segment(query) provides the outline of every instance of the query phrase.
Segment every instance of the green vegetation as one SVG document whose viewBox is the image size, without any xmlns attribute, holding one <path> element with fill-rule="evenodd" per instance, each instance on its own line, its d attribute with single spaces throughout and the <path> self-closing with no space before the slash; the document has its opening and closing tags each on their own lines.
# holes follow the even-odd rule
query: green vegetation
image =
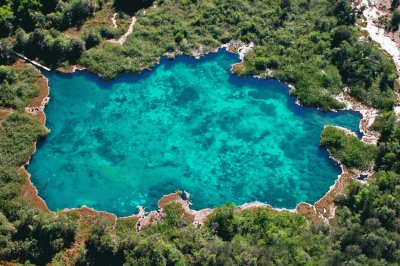
<svg viewBox="0 0 400 266">
<path fill-rule="evenodd" d="M 63 214 L 57 214 L 43 213 L 35 209 L 27 199 L 21 196 L 21 188 L 26 181 L 24 172 L 20 167 L 28 161 L 34 149 L 34 142 L 47 134 L 46 130 L 33 118 L 21 112 L 31 98 L 39 94 L 39 89 L 34 84 L 39 77 L 37 71 L 32 67 L 17 68 L 8 66 L 0 66 L 0 106 L 16 108 L 16 110 L 4 120 L 0 122 L 0 259 L 7 260 L 29 261 L 39 265 L 43 265 L 62 249 L 70 245 L 74 239 L 75 231 L 75 224 L 72 219 Z"/>
<path fill-rule="evenodd" d="M 66 36 L 62 34 L 58 31 L 53 29 L 49 30 L 43 30 L 37 29 L 28 35 L 23 29 L 19 29 L 16 33 L 16 41 L 15 50 L 22 52 L 27 56 L 33 58 L 41 57 L 41 60 L 46 64 L 53 67 L 58 66 L 76 63 L 85 48 L 85 42 L 78 38 Z"/>
<path fill-rule="evenodd" d="M 39 75 L 36 70 L 32 67 L 28 67 L 18 71 L 15 71 L 14 68 L 7 66 L 0 66 L 0 106 L 12 108 L 16 109 L 20 109 L 28 104 L 28 101 L 39 94 L 39 88 L 33 83 L 38 79 Z"/>
<path fill-rule="evenodd" d="M 244 65 L 235 69 L 239 75 L 256 75 L 272 71 L 273 76 L 296 87 L 292 92 L 304 105 L 318 107 L 324 110 L 332 108 L 337 109 L 344 107 L 333 96 L 339 93 L 345 86 L 351 87 L 351 95 L 369 105 L 383 109 L 390 109 L 395 101 L 393 90 L 395 80 L 397 76 L 396 69 L 391 59 L 382 53 L 370 42 L 360 41 L 357 29 L 353 25 L 355 21 L 355 13 L 347 1 L 284 1 L 257 1 L 247 2 L 231 0 L 227 1 L 158 1 L 156 9 L 148 10 L 147 14 L 137 13 L 138 19 L 134 31 L 123 46 L 109 43 L 105 43 L 99 47 L 85 51 L 81 60 L 82 64 L 106 78 L 112 78 L 120 72 L 138 72 L 155 64 L 164 53 L 180 51 L 190 55 L 194 50 L 210 51 L 231 40 L 240 40 L 247 43 L 254 42 L 256 46 L 253 52 L 247 54 Z"/>
<path fill-rule="evenodd" d="M 292 94 L 298 98 L 302 104 L 323 109 L 339 109 L 344 106 L 334 98 L 344 87 L 350 87 L 350 94 L 365 103 L 376 108 L 390 110 L 395 102 L 393 90 L 397 76 L 396 69 L 391 59 L 368 41 L 360 41 L 357 29 L 354 25 L 357 13 L 347 0 L 324 1 L 306 0 L 293 0 L 247 1 L 231 0 L 227 1 L 213 0 L 190 1 L 184 0 L 173 1 L 165 0 L 154 1 L 157 8 L 152 8 L 153 0 L 142 0 L 130 3 L 116 0 L 111 3 L 104 0 L 63 0 L 54 1 L 24 0 L 7 0 L 0 10 L 0 27 L 4 29 L 4 36 L 15 34 L 16 40 L 15 49 L 32 58 L 37 58 L 52 68 L 79 63 L 106 78 L 113 78 L 121 72 L 140 72 L 145 68 L 153 66 L 163 54 L 182 52 L 189 55 L 194 51 L 208 52 L 214 50 L 222 44 L 234 40 L 255 44 L 255 50 L 246 56 L 245 63 L 234 70 L 240 75 L 257 75 L 266 73 L 295 86 Z M 104 41 L 122 35 L 121 28 L 105 27 L 85 27 L 85 22 L 103 9 L 110 8 L 111 4 L 121 14 L 121 18 L 130 19 L 126 14 L 135 14 L 138 19 L 133 32 L 123 45 Z M 84 28 L 78 35 L 65 34 L 61 32 L 71 27 Z M 140 8 L 150 7 L 145 14 Z"/>
<path fill-rule="evenodd" d="M 86 242 L 86 247 L 77 265 L 112 265 L 125 263 L 129 265 L 306 265 L 396 265 L 400 256 L 398 247 L 400 243 L 397 224 L 399 218 L 398 211 L 400 175 L 394 172 L 378 172 L 368 187 L 354 181 L 346 193 L 338 196 L 336 202 L 338 209 L 330 226 L 320 222 L 310 224 L 300 215 L 287 212 L 278 212 L 260 207 L 252 210 L 239 211 L 230 205 L 217 208 L 206 224 L 198 230 L 192 225 L 187 225 L 183 220 L 176 224 L 176 219 L 179 209 L 175 206 L 169 209 L 165 220 L 138 233 L 125 229 L 123 234 L 113 235 L 106 231 L 107 225 L 95 226 Z M 173 216 L 173 223 L 167 221 Z"/>
<path fill-rule="evenodd" d="M 133 231 L 119 235 L 111 240 L 109 235 L 104 227 L 95 226 L 86 244 L 85 254 L 80 258 L 80 264 L 85 265 L 112 265 L 116 262 L 125 262 L 129 265 L 252 265 L 263 264 L 268 261 L 274 264 L 288 265 L 293 264 L 303 264 L 310 259 L 309 254 L 318 254 L 321 250 L 309 248 L 301 243 L 308 241 L 317 242 L 322 245 L 326 241 L 323 236 L 329 231 L 326 225 L 321 224 L 309 225 L 304 217 L 286 212 L 279 213 L 268 209 L 260 209 L 248 210 L 241 212 L 237 211 L 233 205 L 228 205 L 218 208 L 209 220 L 208 224 L 198 230 L 192 225 L 185 223 L 184 218 L 179 219 L 180 209 L 178 205 L 172 205 L 166 211 L 167 215 L 165 219 L 156 225 L 148 228 L 139 233 Z M 310 230 L 321 233 L 313 235 Z M 317 256 L 313 259 L 317 262 Z M 105 249 L 103 253 L 98 252 Z"/>
<path fill-rule="evenodd" d="M 196 228 L 185 219 L 178 205 L 172 203 L 166 211 L 166 218 L 159 223 L 151 226 L 138 233 L 134 231 L 134 221 L 125 222 L 120 226 L 116 235 L 111 234 L 107 229 L 109 225 L 94 226 L 79 261 L 81 265 L 110 265 L 114 262 L 124 263 L 131 265 L 303 265 L 396 265 L 400 258 L 399 248 L 400 238 L 398 232 L 400 192 L 400 170 L 390 162 L 378 164 L 375 176 L 368 186 L 356 181 L 352 182 L 345 194 L 339 194 L 335 200 L 337 206 L 336 215 L 329 226 L 321 222 L 309 223 L 300 215 L 287 212 L 277 212 L 270 209 L 260 208 L 240 211 L 230 204 L 217 208 L 202 228 Z M 394 117 L 394 113 L 388 113 L 379 119 L 374 127 L 383 132 L 379 145 L 383 151 L 377 156 L 376 147 L 369 146 L 333 127 L 328 127 L 324 132 L 324 138 L 331 143 L 346 143 L 365 156 L 381 162 L 385 152 L 383 147 L 391 146 L 400 133 L 400 123 L 386 117 Z M 358 167 L 364 167 L 371 159 L 366 160 L 362 163 L 354 163 L 360 154 L 354 153 L 355 158 L 348 161 Z M 338 149 L 339 154 L 348 156 L 346 147 L 344 151 Z M 368 149 L 373 156 L 366 154 Z"/>
<path fill-rule="evenodd" d="M 392 15 L 389 26 L 389 28 L 391 31 L 395 31 L 398 30 L 400 22 L 400 12 L 399 10 L 395 10 Z"/>
<path fill-rule="evenodd" d="M 2 6 L 0 10 L 0 28 L 2 37 L 12 33 L 16 28 L 20 27 L 27 31 L 32 31 L 36 28 L 48 28 L 46 29 L 55 28 L 61 30 L 66 29 L 72 26 L 81 26 L 86 18 L 90 17 L 94 12 L 101 9 L 104 1 L 100 0 L 69 0 L 65 1 L 61 0 L 48 1 L 36 0 L 4 0 L 1 4 Z"/>
<path fill-rule="evenodd" d="M 351 168 L 355 168 L 361 170 L 365 170 L 369 169 L 372 165 L 377 155 L 378 151 L 375 145 L 366 144 L 362 141 L 358 140 L 356 136 L 350 135 L 342 130 L 332 126 L 327 126 L 324 130 L 321 137 L 321 146 L 326 148 L 330 151 L 333 156 L 346 166 Z"/>
<path fill-rule="evenodd" d="M 70 0 L 66 1 L 58 0 L 50 1 L 28 0 L 5 0 L 0 9 L 0 37 L 7 37 L 11 35 L 15 35 L 15 44 L 14 49 L 33 59 L 38 59 L 51 67 L 65 66 L 69 64 L 77 63 L 84 50 L 94 47 L 93 40 L 89 40 L 86 45 L 85 41 L 87 38 L 87 34 L 78 34 L 77 36 L 61 33 L 65 30 L 72 27 L 80 28 L 84 27 L 84 22 L 93 16 L 94 12 L 98 11 L 102 9 L 105 1 L 101 0 Z M 97 33 L 102 35 L 95 45 L 101 41 L 102 37 L 111 38 L 122 34 L 123 29 L 116 29 L 109 27 L 101 27 L 96 29 Z"/>
<path fill-rule="evenodd" d="M 90 232 L 79 255 L 77 265 L 232 265 L 305 265 L 395 265 L 400 263 L 400 241 L 399 232 L 400 210 L 400 125 L 391 109 L 395 101 L 393 90 L 397 74 L 393 62 L 369 41 L 360 41 L 355 24 L 356 14 L 347 0 L 274 0 L 264 1 L 212 0 L 208 1 L 162 0 L 155 1 L 156 9 L 149 8 L 145 16 L 138 8 L 151 5 L 150 1 L 137 1 L 137 6 L 125 5 L 123 1 L 114 2 L 115 9 L 137 15 L 138 21 L 131 35 L 123 46 L 103 41 L 121 34 L 121 29 L 86 27 L 85 23 L 110 2 L 103 0 L 0 0 L 0 37 L 15 38 L 14 49 L 54 67 L 76 63 L 80 63 L 109 79 L 122 72 L 138 72 L 155 64 L 165 52 L 174 53 L 180 51 L 189 54 L 194 50 L 210 51 L 231 40 L 256 43 L 254 51 L 246 55 L 245 63 L 236 69 L 238 75 L 257 75 L 272 71 L 273 76 L 297 87 L 292 92 L 304 104 L 325 109 L 340 108 L 341 104 L 333 97 L 348 85 L 352 96 L 369 105 L 385 110 L 374 124 L 374 129 L 382 133 L 377 147 L 365 144 L 333 127 L 327 127 L 322 134 L 321 145 L 329 149 L 334 156 L 350 168 L 367 169 L 375 162 L 375 174 L 368 186 L 354 181 L 344 194 L 338 194 L 336 216 L 329 224 L 307 221 L 303 216 L 285 211 L 277 212 L 263 207 L 241 211 L 230 204 L 217 208 L 201 228 L 195 227 L 179 205 L 173 204 L 165 208 L 166 216 L 158 223 L 136 233 L 134 220 L 120 220 L 116 227 L 105 220 L 91 222 Z M 52 261 L 54 265 L 63 265 L 62 251 L 73 243 L 77 228 L 76 216 L 60 213 L 44 213 L 34 208 L 20 192 L 25 181 L 25 174 L 20 167 L 28 160 L 34 149 L 34 142 L 46 135 L 45 129 L 33 118 L 22 112 L 30 99 L 38 94 L 38 88 L 34 85 L 39 75 L 31 68 L 17 69 L 13 66 L 1 65 L 0 70 L 0 107 L 14 108 L 13 113 L 0 122 L 0 260 L 14 261 L 42 265 Z M 9 42 L 0 39 L 0 64 L 10 64 Z M 84 29 L 75 36 L 62 32 L 72 26 Z M 122 18 L 129 20 L 123 13 Z"/>
<path fill-rule="evenodd" d="M 75 224 L 70 218 L 63 214 L 58 214 L 42 213 L 31 206 L 27 199 L 20 197 L 22 184 L 25 184 L 25 174 L 20 168 L 30 157 L 34 148 L 34 143 L 38 138 L 46 135 L 45 129 L 33 118 L 21 113 L 15 112 L 2 121 L 0 125 L 0 242 L 0 259 L 11 260 L 29 261 L 36 264 L 43 265 L 50 260 L 58 252 L 62 249 L 70 245 L 74 239 L 75 229 Z"/>
</svg>

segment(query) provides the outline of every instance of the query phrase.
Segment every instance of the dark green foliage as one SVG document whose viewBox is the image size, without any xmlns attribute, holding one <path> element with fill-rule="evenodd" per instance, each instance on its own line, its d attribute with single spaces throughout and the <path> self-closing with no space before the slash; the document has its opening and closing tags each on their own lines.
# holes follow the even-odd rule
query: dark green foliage
<svg viewBox="0 0 400 266">
<path fill-rule="evenodd" d="M 235 206 L 233 205 L 227 205 L 216 209 L 212 216 L 209 218 L 208 223 L 208 227 L 210 227 L 213 232 L 217 235 L 223 240 L 227 241 L 232 240 L 232 239 L 235 235 L 237 232 L 237 230 L 234 219 L 234 214 Z"/>
<path fill-rule="evenodd" d="M 40 12 L 42 7 L 42 4 L 40 0 L 12 0 L 11 2 L 11 6 L 13 10 L 13 12 L 15 16 L 15 20 L 19 22 L 19 25 L 23 28 L 27 30 L 33 30 L 35 27 L 37 23 L 35 22 L 40 20 L 43 18 L 43 14 Z"/>
<path fill-rule="evenodd" d="M 94 11 L 101 8 L 103 0 L 19 0 L 7 0 L 4 5 L 0 8 L 0 34 L 5 36 L 12 32 L 14 26 L 18 26 L 29 32 L 34 30 L 36 28 L 48 28 L 53 27 L 61 30 L 73 26 L 81 26 L 86 19 L 92 15 Z"/>
<path fill-rule="evenodd" d="M 92 228 L 89 238 L 85 242 L 85 253 L 77 264 L 80 265 L 84 265 L 87 263 L 90 265 L 123 265 L 123 258 L 122 254 L 119 254 L 118 245 L 115 239 L 112 239 L 110 235 L 106 230 L 106 222 L 101 223 L 97 224 Z"/>
<path fill-rule="evenodd" d="M 345 41 L 349 43 L 353 43 L 357 41 L 358 35 L 354 27 L 344 26 L 340 26 L 334 29 L 332 36 L 332 42 L 331 42 L 333 47 L 338 47 Z"/>
<path fill-rule="evenodd" d="M 396 117 L 392 111 L 388 113 L 384 114 L 377 118 L 374 124 L 374 128 L 379 131 L 380 131 L 381 135 L 379 146 L 379 153 L 377 161 L 377 167 L 382 170 L 389 171 L 391 170 L 400 173 L 400 127 Z"/>
<path fill-rule="evenodd" d="M 10 67 L 0 65 L 0 83 L 2 83 L 6 82 L 9 84 L 15 83 L 17 80 L 17 76 L 15 72 L 15 70 Z"/>
<path fill-rule="evenodd" d="M 87 48 L 89 49 L 96 46 L 101 42 L 102 38 L 102 37 L 99 31 L 90 29 L 91 30 L 86 30 L 84 33 L 83 39 L 85 42 Z"/>
<path fill-rule="evenodd" d="M 340 243 L 340 247 L 342 259 L 352 263 L 366 264 L 370 263 L 383 265 L 387 263 L 399 263 L 400 255 L 399 251 L 400 237 L 398 233 L 399 227 L 399 206 L 400 199 L 399 195 L 400 175 L 393 172 L 385 172 L 381 171 L 376 174 L 375 179 L 369 186 L 363 186 L 355 181 L 338 203 L 339 207 L 335 221 L 335 237 Z"/>
<path fill-rule="evenodd" d="M 0 65 L 4 64 L 8 64 L 10 61 L 11 50 L 11 46 L 7 40 L 5 39 L 0 39 Z"/>
<path fill-rule="evenodd" d="M 356 22 L 356 17 L 355 12 L 351 5 L 351 2 L 346 0 L 337 0 L 339 1 L 335 1 L 334 5 L 333 14 L 334 14 L 336 18 L 337 16 L 338 24 L 343 25 L 352 25 Z"/>
<path fill-rule="evenodd" d="M 394 10 L 400 5 L 400 1 L 398 0 L 392 0 L 391 9 Z"/>
<path fill-rule="evenodd" d="M 75 63 L 80 57 L 83 52 L 86 48 L 83 41 L 74 37 L 69 37 L 62 34 L 58 31 L 53 29 L 51 30 L 45 30 L 35 29 L 31 34 L 27 34 L 21 29 L 16 32 L 16 41 L 15 50 L 23 52 L 27 56 L 31 58 L 40 58 L 47 65 L 51 67 L 57 67 L 57 66 Z"/>
<path fill-rule="evenodd" d="M 393 12 L 392 17 L 390 23 L 390 30 L 395 31 L 399 28 L 400 20 L 400 11 L 397 10 Z"/>
<path fill-rule="evenodd" d="M 189 224 L 185 224 L 185 219 L 178 205 L 173 204 L 166 207 L 166 218 L 160 222 L 138 233 L 131 226 L 131 231 L 124 229 L 124 234 L 118 234 L 117 238 L 110 238 L 109 234 L 103 230 L 95 229 L 85 244 L 86 248 L 84 256 L 80 260 L 81 264 L 89 263 L 89 265 L 117 265 L 116 262 L 124 262 L 129 265 L 255 265 L 269 261 L 275 264 L 302 264 L 309 260 L 311 255 L 318 253 L 318 248 L 325 244 L 323 237 L 329 230 L 324 225 L 309 226 L 303 217 L 286 212 L 276 212 L 269 209 L 259 208 L 243 211 L 237 211 L 233 205 L 229 205 L 218 208 L 204 227 L 197 229 Z M 314 245 L 314 250 L 300 244 L 311 240 Z M 229 239 L 220 239 L 220 233 L 227 237 L 225 233 L 229 234 Z M 216 226 L 220 229 L 224 227 L 222 231 L 217 232 Z M 310 230 L 314 231 L 315 235 L 310 235 Z M 225 223 L 224 218 L 229 219 Z M 107 253 L 107 257 L 102 257 Z M 99 254 L 99 250 L 103 251 Z"/>
<path fill-rule="evenodd" d="M 63 29 L 68 28 L 72 26 L 78 26 L 82 25 L 86 18 L 91 16 L 95 10 L 96 6 L 95 5 L 95 1 L 89 0 L 70 0 L 67 4 L 63 6 L 63 10 L 60 21 L 59 27 Z"/>
<path fill-rule="evenodd" d="M 377 155 L 377 147 L 373 145 L 366 144 L 358 140 L 356 136 L 349 135 L 344 131 L 339 129 L 332 126 L 325 127 L 321 137 L 321 146 L 327 148 L 333 156 L 346 166 L 352 168 L 356 168 L 361 170 L 365 170 L 371 167 Z"/>
</svg>

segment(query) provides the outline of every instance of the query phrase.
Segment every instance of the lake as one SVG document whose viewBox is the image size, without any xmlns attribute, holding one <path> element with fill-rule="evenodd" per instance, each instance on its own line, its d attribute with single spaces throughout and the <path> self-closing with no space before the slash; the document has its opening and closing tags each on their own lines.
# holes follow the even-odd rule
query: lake
<svg viewBox="0 0 400 266">
<path fill-rule="evenodd" d="M 290 96 L 288 86 L 275 80 L 262 80 L 251 77 L 239 78 L 230 72 L 231 65 L 240 61 L 238 56 L 224 50 L 205 56 L 198 60 L 187 56 L 180 56 L 174 60 L 162 59 L 159 65 L 140 74 L 124 74 L 111 81 L 103 80 L 93 74 L 83 71 L 71 74 L 48 73 L 51 90 L 50 95 L 51 99 L 45 110 L 47 117 L 46 126 L 51 130 L 48 136 L 40 142 L 27 169 L 41 196 L 52 210 L 77 207 L 84 205 L 123 216 L 136 213 L 136 206 L 142 205 L 148 210 L 156 209 L 158 200 L 164 195 L 180 190 L 189 191 L 193 209 L 212 207 L 231 202 L 242 204 L 247 202 L 260 201 L 278 208 L 293 208 L 302 201 L 313 203 L 321 198 L 334 183 L 341 171 L 339 166 L 329 158 L 327 151 L 319 147 L 320 135 L 325 125 L 339 125 L 357 132 L 361 114 L 351 111 L 325 112 L 296 105 L 294 98 Z"/>
</svg>

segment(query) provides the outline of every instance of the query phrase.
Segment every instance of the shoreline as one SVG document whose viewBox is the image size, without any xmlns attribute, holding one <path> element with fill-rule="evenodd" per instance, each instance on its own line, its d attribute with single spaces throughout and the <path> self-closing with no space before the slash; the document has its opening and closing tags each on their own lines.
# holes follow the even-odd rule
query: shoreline
<svg viewBox="0 0 400 266">
<path fill-rule="evenodd" d="M 180 204 L 185 215 L 191 218 L 196 226 L 201 226 L 216 207 L 197 210 L 190 209 L 191 204 L 189 198 L 185 200 L 181 198 L 182 191 L 173 193 L 162 196 L 158 202 L 159 209 L 151 211 L 146 213 L 142 206 L 138 206 L 138 213 L 127 216 L 118 217 L 113 213 L 103 211 L 99 211 L 84 205 L 78 208 L 65 208 L 61 212 L 75 212 L 93 215 L 100 215 L 115 223 L 119 220 L 133 219 L 137 220 L 136 230 L 140 230 L 151 223 L 156 223 L 164 216 L 163 209 L 167 204 L 174 203 Z M 344 191 L 351 179 L 357 179 L 362 172 L 356 171 L 351 171 L 339 163 L 342 170 L 335 182 L 329 189 L 324 196 L 313 204 L 301 202 L 293 209 L 279 208 L 274 208 L 268 204 L 256 201 L 243 204 L 235 207 L 240 210 L 262 207 L 271 209 L 275 211 L 286 211 L 294 213 L 299 213 L 312 220 L 321 220 L 328 222 L 334 215 L 335 207 L 333 203 L 333 196 Z M 367 128 L 373 121 L 377 113 L 375 109 L 367 107 L 348 96 L 346 91 L 338 96 L 339 100 L 347 105 L 344 110 L 353 110 L 361 113 L 362 117 L 359 124 L 360 130 L 363 134 L 363 141 L 368 141 L 368 143 L 376 143 L 378 136 Z M 247 45 L 241 42 L 232 41 L 216 49 L 224 48 L 230 52 L 238 53 L 241 60 L 238 64 L 242 64 L 245 54 L 253 48 L 252 44 Z M 30 179 L 30 174 L 26 171 L 25 166 L 29 164 L 29 159 L 26 164 L 22 166 L 27 175 L 29 191 L 35 191 L 34 195 L 28 194 L 29 198 L 34 201 L 39 208 L 48 212 L 52 212 L 47 206 L 44 200 L 39 196 L 36 188 L 32 183 Z M 42 100 L 39 107 L 31 106 L 27 107 L 29 113 L 32 115 L 42 112 L 45 116 L 44 109 L 49 100 L 49 94 L 50 88 L 48 83 L 48 79 L 39 72 L 46 81 L 47 88 L 48 93 Z M 61 72 L 72 72 L 85 69 L 79 66 L 71 66 L 70 69 L 57 70 Z M 32 156 L 36 150 L 36 142 Z M 294 88 L 289 83 L 289 89 Z M 45 127 L 45 120 L 41 124 Z M 339 162 L 331 157 L 334 161 Z"/>
<path fill-rule="evenodd" d="M 268 204 L 257 202 L 246 203 L 235 207 L 240 210 L 259 207 L 268 208 L 277 211 L 286 211 L 294 213 L 299 213 L 312 220 L 322 220 L 328 223 L 330 219 L 334 217 L 336 207 L 333 202 L 333 197 L 338 194 L 343 192 L 348 185 L 351 179 L 356 180 L 363 172 L 356 170 L 351 170 L 341 164 L 334 158 L 331 155 L 330 158 L 340 165 L 342 170 L 335 182 L 329 189 L 322 198 L 313 204 L 301 202 L 293 209 L 275 208 Z M 181 192 L 176 192 L 162 196 L 158 202 L 159 211 L 151 211 L 147 214 L 142 206 L 138 206 L 138 213 L 118 218 L 115 214 L 103 211 L 98 211 L 92 208 L 85 206 L 78 208 L 65 209 L 61 212 L 87 212 L 105 216 L 115 221 L 127 219 L 137 219 L 137 225 L 136 229 L 139 230 L 151 222 L 155 222 L 163 217 L 163 207 L 170 203 L 177 203 L 181 205 L 185 213 L 193 218 L 193 223 L 200 227 L 215 208 L 210 208 L 198 210 L 191 210 L 189 198 L 185 200 L 181 198 Z M 367 22 L 365 27 L 360 26 L 360 29 L 367 31 L 372 40 L 376 42 L 381 48 L 392 57 L 398 70 L 400 70 L 400 52 L 397 48 L 396 43 L 389 37 L 385 35 L 385 30 L 375 25 L 373 19 L 376 19 L 378 9 L 375 6 L 375 0 L 362 0 L 358 7 L 362 6 L 366 6 L 363 15 Z M 380 135 L 368 129 L 378 114 L 377 110 L 373 108 L 365 106 L 348 95 L 348 89 L 346 89 L 336 97 L 339 101 L 345 104 L 344 110 L 352 110 L 361 113 L 362 117 L 359 124 L 359 129 L 363 134 L 362 141 L 369 144 L 376 144 Z M 204 52 L 201 47 L 197 50 L 192 50 L 191 55 L 197 59 L 209 53 L 216 52 L 222 48 L 234 53 L 238 53 L 241 61 L 231 66 L 231 72 L 233 72 L 236 65 L 244 64 L 244 55 L 254 47 L 254 43 L 246 44 L 240 41 L 231 41 L 226 44 L 224 44 L 212 51 Z M 78 70 L 85 70 L 80 66 L 70 66 L 72 67 L 61 68 L 56 70 L 65 73 L 72 73 Z M 25 170 L 28 175 L 29 184 L 33 187 L 36 192 L 35 197 L 39 198 L 44 204 L 49 212 L 45 201 L 38 195 L 36 187 L 30 182 L 29 173 Z M 169 58 L 170 55 L 174 57 L 182 53 L 177 51 L 173 53 L 167 53 L 163 55 Z M 374 172 L 368 171 L 368 179 Z M 48 100 L 41 105 L 42 111 Z M 294 89 L 293 85 L 288 84 L 289 89 Z M 25 165 L 29 164 L 29 161 L 21 168 L 25 169 Z M 45 119 L 42 125 L 45 126 Z"/>
</svg>

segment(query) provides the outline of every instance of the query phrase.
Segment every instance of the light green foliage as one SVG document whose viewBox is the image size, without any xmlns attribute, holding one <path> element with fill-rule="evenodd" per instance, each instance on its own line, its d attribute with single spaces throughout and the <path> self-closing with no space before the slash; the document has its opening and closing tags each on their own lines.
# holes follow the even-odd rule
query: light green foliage
<svg viewBox="0 0 400 266">
<path fill-rule="evenodd" d="M 0 141 L 0 165 L 5 166 L 13 166 L 17 167 L 24 164 L 29 158 L 34 148 L 33 142 L 39 137 L 44 137 L 46 133 L 45 129 L 38 124 L 35 119 L 26 115 L 18 114 L 13 114 L 0 124 L 0 132 L 1 136 Z"/>
<path fill-rule="evenodd" d="M 377 155 L 377 147 L 373 145 L 366 144 L 354 136 L 346 134 L 344 131 L 339 129 L 332 126 L 327 126 L 324 130 L 321 137 L 321 146 L 326 148 L 330 151 L 333 156 L 346 166 L 362 170 L 365 170 L 371 167 Z"/>
<path fill-rule="evenodd" d="M 33 67 L 28 67 L 16 73 L 11 67 L 7 66 L 0 66 L 0 106 L 14 108 L 19 109 L 25 106 L 31 98 L 37 96 L 39 92 L 39 88 L 34 84 L 38 78 L 38 74 Z"/>
</svg>

